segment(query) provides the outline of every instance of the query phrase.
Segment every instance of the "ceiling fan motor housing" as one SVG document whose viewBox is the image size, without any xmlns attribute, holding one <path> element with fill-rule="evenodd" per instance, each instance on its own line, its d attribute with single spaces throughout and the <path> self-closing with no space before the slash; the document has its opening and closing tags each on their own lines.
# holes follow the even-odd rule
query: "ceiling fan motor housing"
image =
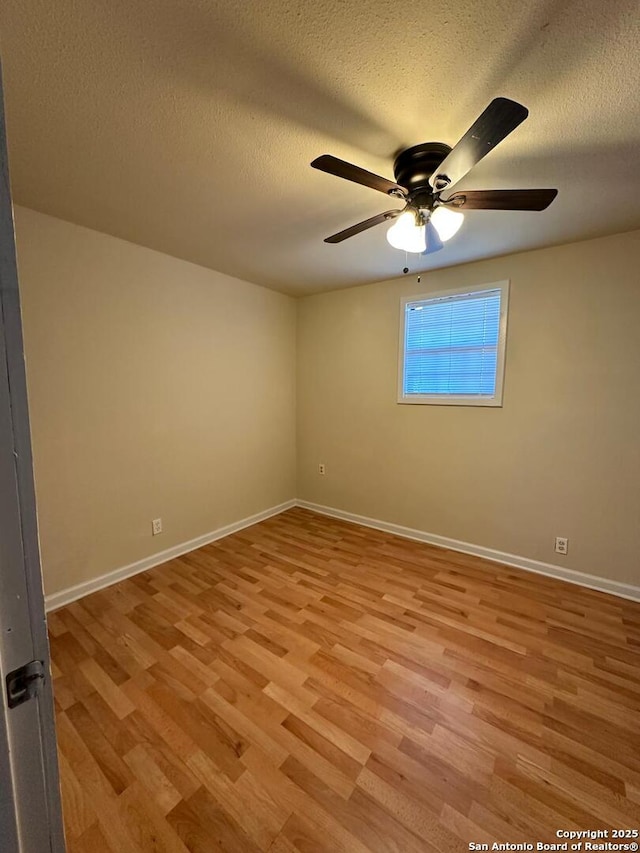
<svg viewBox="0 0 640 853">
<path fill-rule="evenodd" d="M 397 156 L 394 162 L 394 173 L 397 183 L 409 190 L 409 200 L 416 208 L 433 208 L 434 199 L 434 190 L 429 183 L 429 179 L 450 152 L 452 148 L 444 143 L 436 142 L 427 142 L 402 150 Z"/>
</svg>

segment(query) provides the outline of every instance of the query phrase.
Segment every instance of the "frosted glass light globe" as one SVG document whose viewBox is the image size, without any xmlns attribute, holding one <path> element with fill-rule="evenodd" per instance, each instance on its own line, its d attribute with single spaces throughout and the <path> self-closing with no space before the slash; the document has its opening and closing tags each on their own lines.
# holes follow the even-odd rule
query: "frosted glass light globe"
<svg viewBox="0 0 640 853">
<path fill-rule="evenodd" d="M 417 225 L 415 214 L 410 211 L 406 211 L 397 218 L 395 222 L 389 229 L 387 233 L 387 239 L 391 246 L 401 250 L 413 253 L 421 253 L 425 251 L 426 247 L 425 225 Z"/>
<path fill-rule="evenodd" d="M 433 212 L 430 217 L 431 221 L 438 233 L 440 239 L 444 242 L 452 238 L 460 228 L 464 219 L 464 214 L 458 211 L 455 211 L 443 206 L 439 206 Z"/>
</svg>

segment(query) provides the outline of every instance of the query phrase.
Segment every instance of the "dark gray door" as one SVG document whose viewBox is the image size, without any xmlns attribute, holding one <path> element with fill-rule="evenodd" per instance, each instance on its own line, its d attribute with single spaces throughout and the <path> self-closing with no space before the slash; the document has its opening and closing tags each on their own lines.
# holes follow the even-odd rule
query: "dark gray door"
<svg viewBox="0 0 640 853">
<path fill-rule="evenodd" d="M 0 679 L 0 847 L 3 853 L 61 853 L 65 850 L 61 815 L 49 654 L 44 608 L 32 466 L 19 296 L 1 78 L 0 72 Z M 14 705 L 20 698 L 19 685 L 15 685 L 12 703 L 9 699 L 7 676 L 32 661 L 43 663 L 45 677 L 32 682 L 38 689 L 35 697 Z"/>
</svg>

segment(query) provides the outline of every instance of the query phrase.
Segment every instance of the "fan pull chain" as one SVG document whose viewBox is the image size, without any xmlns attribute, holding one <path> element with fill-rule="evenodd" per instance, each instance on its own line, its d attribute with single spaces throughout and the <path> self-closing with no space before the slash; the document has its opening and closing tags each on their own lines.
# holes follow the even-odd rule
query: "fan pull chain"
<svg viewBox="0 0 640 853">
<path fill-rule="evenodd" d="M 404 274 L 408 274 L 410 272 L 408 264 L 408 254 L 405 250 L 405 267 L 403 268 L 403 272 Z M 420 284 L 421 282 L 421 274 L 417 274 L 417 283 Z"/>
</svg>

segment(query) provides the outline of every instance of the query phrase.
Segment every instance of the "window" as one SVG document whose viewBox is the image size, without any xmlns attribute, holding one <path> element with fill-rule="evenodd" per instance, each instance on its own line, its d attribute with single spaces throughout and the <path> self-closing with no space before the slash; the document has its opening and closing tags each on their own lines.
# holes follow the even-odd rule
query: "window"
<svg viewBox="0 0 640 853">
<path fill-rule="evenodd" d="M 401 312 L 399 375 L 399 403 L 501 406 L 504 364 L 509 281 L 504 281 L 482 286 L 401 299 Z"/>
</svg>

